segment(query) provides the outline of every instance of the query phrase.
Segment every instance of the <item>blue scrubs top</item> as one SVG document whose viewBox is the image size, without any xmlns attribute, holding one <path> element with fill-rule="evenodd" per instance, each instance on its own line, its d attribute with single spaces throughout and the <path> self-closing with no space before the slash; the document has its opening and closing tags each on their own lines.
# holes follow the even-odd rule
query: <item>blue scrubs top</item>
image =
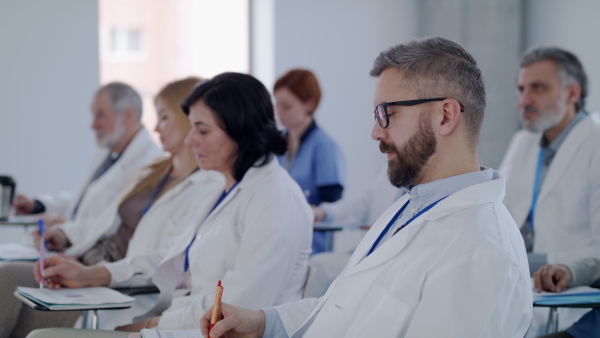
<svg viewBox="0 0 600 338">
<path fill-rule="evenodd" d="M 304 192 L 310 204 L 317 205 L 324 202 L 318 192 L 318 188 L 323 187 L 339 185 L 343 189 L 346 179 L 346 164 L 341 150 L 331 137 L 318 127 L 314 120 L 300 138 L 300 145 L 295 157 L 288 161 L 287 154 L 278 157 L 280 164 L 287 169 L 292 178 L 296 181 Z M 313 238 L 313 254 L 324 251 L 328 248 L 331 248 L 332 234 L 324 232 L 315 232 Z M 335 202 L 332 200 L 326 202 Z"/>
</svg>

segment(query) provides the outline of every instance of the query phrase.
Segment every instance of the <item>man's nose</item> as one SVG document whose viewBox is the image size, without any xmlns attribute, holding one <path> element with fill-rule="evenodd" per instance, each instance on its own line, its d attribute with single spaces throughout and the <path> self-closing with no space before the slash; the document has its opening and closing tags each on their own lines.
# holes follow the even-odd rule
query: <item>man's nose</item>
<svg viewBox="0 0 600 338">
<path fill-rule="evenodd" d="M 381 128 L 382 127 L 378 124 L 380 123 L 375 122 L 371 133 L 371 138 L 376 141 L 378 141 L 386 138 L 387 137 L 387 133 L 385 129 Z"/>
</svg>

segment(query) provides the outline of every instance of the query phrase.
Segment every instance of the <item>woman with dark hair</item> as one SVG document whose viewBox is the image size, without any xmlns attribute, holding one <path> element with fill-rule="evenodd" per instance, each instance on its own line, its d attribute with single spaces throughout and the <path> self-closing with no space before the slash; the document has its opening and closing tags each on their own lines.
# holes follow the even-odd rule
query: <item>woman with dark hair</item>
<svg viewBox="0 0 600 338">
<path fill-rule="evenodd" d="M 224 287 L 223 301 L 255 309 L 276 305 L 301 298 L 308 267 L 312 228 L 312 213 L 299 187 L 280 165 L 275 157 L 286 150 L 286 141 L 276 127 L 273 110 L 267 90 L 259 81 L 247 74 L 225 73 L 199 84 L 183 102 L 182 106 L 193 126 L 185 142 L 192 148 L 202 169 L 219 171 L 225 178 L 226 188 L 214 196 L 211 203 L 199 211 L 197 223 L 185 230 L 160 263 L 147 260 L 142 256 L 130 261 L 136 273 L 122 280 L 111 274 L 110 265 L 99 267 L 79 267 L 73 262 L 57 257 L 47 259 L 48 268 L 44 271 L 45 285 L 55 289 L 63 285 L 118 287 L 155 284 L 161 292 L 156 306 L 145 315 L 145 319 L 118 329 L 126 331 L 138 331 L 143 328 L 158 326 L 165 329 L 196 329 L 203 313 L 213 304 L 215 287 L 220 279 Z M 70 336 L 66 330 L 39 331 L 33 335 L 64 337 Z M 174 297 L 174 291 L 181 288 L 189 290 L 188 296 Z M 85 337 L 81 331 L 72 331 L 72 336 Z M 121 337 L 119 333 L 107 333 L 107 337 Z M 80 279 L 73 283 L 73 275 Z"/>
<path fill-rule="evenodd" d="M 281 123 L 286 129 L 286 133 L 289 144 L 288 152 L 279 158 L 280 163 L 286 168 L 303 190 L 309 203 L 313 205 L 318 205 L 323 202 L 335 202 L 341 198 L 345 182 L 346 172 L 346 166 L 341 149 L 329 135 L 317 125 L 314 119 L 314 113 L 319 104 L 321 97 L 321 91 L 316 77 L 312 72 L 302 69 L 295 69 L 288 72 L 278 79 L 274 86 L 274 94 L 276 102 L 276 111 Z M 332 241 L 332 233 L 322 232 L 315 232 L 312 246 L 313 254 L 330 250 Z"/>
</svg>

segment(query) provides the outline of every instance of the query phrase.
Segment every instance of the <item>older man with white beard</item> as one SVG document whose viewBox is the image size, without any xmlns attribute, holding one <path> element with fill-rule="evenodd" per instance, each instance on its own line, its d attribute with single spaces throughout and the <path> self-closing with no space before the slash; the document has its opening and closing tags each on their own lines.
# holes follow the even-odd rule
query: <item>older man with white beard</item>
<svg viewBox="0 0 600 338">
<path fill-rule="evenodd" d="M 519 115 L 525 129 L 515 133 L 499 171 L 506 177 L 507 187 L 504 202 L 520 228 L 527 248 L 531 273 L 535 272 L 541 265 L 562 263 L 589 257 L 600 257 L 600 118 L 597 113 L 585 113 L 585 99 L 587 95 L 587 78 L 579 59 L 570 52 L 557 48 L 532 48 L 522 56 L 517 82 Z"/>
<path fill-rule="evenodd" d="M 129 85 L 117 81 L 101 87 L 95 94 L 91 107 L 93 118 L 92 128 L 96 135 L 96 141 L 100 148 L 93 161 L 88 174 L 77 194 L 67 193 L 38 196 L 34 198 L 18 195 L 14 204 L 18 214 L 24 214 L 46 212 L 46 217 L 57 224 L 45 235 L 49 248 L 60 250 L 72 243 L 81 240 L 86 234 L 86 224 L 96 219 L 109 203 L 116 198 L 135 171 L 145 166 L 162 153 L 161 149 L 151 139 L 148 132 L 141 124 L 142 102 L 138 93 Z"/>
<path fill-rule="evenodd" d="M 588 90 L 587 77 L 581 63 L 575 55 L 565 50 L 553 47 L 531 48 L 521 58 L 517 83 L 519 116 L 525 128 L 514 135 L 499 171 L 506 177 L 506 194 L 504 202 L 520 228 L 527 250 L 531 274 L 545 264 L 566 264 L 588 257 L 600 257 L 600 116 L 596 113 L 585 113 L 585 101 Z M 547 309 L 536 308 L 534 312 L 534 320 L 527 336 L 536 336 L 541 334 L 547 318 Z M 560 328 L 565 328 L 585 312 L 585 310 L 559 308 Z"/>
<path fill-rule="evenodd" d="M 249 310 L 223 304 L 221 318 L 211 329 L 211 312 L 207 312 L 201 322 L 202 334 L 212 337 L 522 337 L 530 325 L 532 294 L 523 241 L 513 220 L 503 204 L 504 179 L 498 172 L 478 166 L 477 140 L 485 109 L 485 91 L 481 73 L 473 57 L 459 45 L 442 38 L 413 39 L 382 52 L 375 61 L 371 75 L 377 77 L 373 114 L 376 120 L 371 136 L 388 156 L 388 173 L 392 185 L 408 188 L 409 192 L 383 213 L 360 243 L 345 268 L 320 299 L 307 299 L 261 310 Z"/>
</svg>

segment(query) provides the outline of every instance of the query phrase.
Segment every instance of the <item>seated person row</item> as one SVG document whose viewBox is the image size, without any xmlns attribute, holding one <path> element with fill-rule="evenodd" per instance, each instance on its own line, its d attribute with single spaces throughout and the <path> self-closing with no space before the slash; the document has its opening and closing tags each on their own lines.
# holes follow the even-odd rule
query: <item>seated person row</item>
<svg viewBox="0 0 600 338">
<path fill-rule="evenodd" d="M 506 180 L 506 193 L 504 203 L 520 227 L 527 249 L 531 274 L 546 263 L 557 264 L 588 257 L 600 257 L 600 116 L 596 113 L 586 113 L 585 105 L 588 89 L 587 77 L 582 65 L 576 56 L 566 50 L 551 47 L 529 49 L 521 58 L 517 82 L 519 113 L 524 129 L 516 133 L 511 142 L 500 169 Z M 527 336 L 536 336 L 542 333 L 546 323 L 548 309 L 537 307 L 534 311 L 534 320 Z M 559 309 L 560 327 L 565 328 L 582 315 L 583 309 Z"/>
<path fill-rule="evenodd" d="M 76 232 L 80 224 L 95 221 L 104 210 L 106 206 L 116 199 L 133 173 L 148 164 L 161 154 L 159 147 L 152 141 L 149 134 L 141 123 L 142 109 L 142 101 L 140 95 L 129 85 L 118 82 L 112 82 L 100 88 L 93 97 L 91 108 L 93 116 L 92 128 L 96 135 L 96 142 L 100 148 L 93 160 L 87 175 L 77 194 L 66 193 L 41 195 L 34 198 L 17 194 L 14 204 L 17 214 L 25 214 L 45 212 L 44 217 L 48 226 L 63 222 L 61 226 L 67 233 Z"/>
<path fill-rule="evenodd" d="M 481 74 L 472 56 L 459 45 L 442 38 L 415 39 L 382 52 L 375 61 L 371 74 L 377 77 L 374 102 L 376 122 L 371 137 L 380 142 L 380 150 L 388 155 L 389 179 L 396 187 L 406 187 L 409 191 L 382 215 L 360 243 L 345 269 L 320 299 L 307 299 L 262 310 L 247 310 L 223 302 L 221 320 L 210 330 L 210 337 L 517 337 L 523 337 L 530 325 L 533 299 L 525 249 L 516 224 L 503 204 L 504 180 L 498 172 L 478 166 L 477 142 L 485 107 L 485 91 Z M 207 310 L 202 320 L 201 331 L 208 337 L 211 313 Z"/>
<path fill-rule="evenodd" d="M 61 250 L 68 246 L 68 253 L 88 266 L 101 262 L 112 262 L 146 254 L 161 254 L 173 244 L 176 237 L 193 221 L 197 209 L 224 186 L 223 178 L 218 173 L 198 170 L 198 165 L 192 149 L 184 145 L 184 139 L 192 127 L 179 105 L 199 81 L 196 77 L 167 84 L 155 98 L 158 121 L 155 129 L 159 134 L 164 150 L 172 155 L 163 157 L 144 169 L 136 172 L 120 196 L 110 203 L 94 223 L 81 224 L 82 232 L 87 232 L 86 240 L 70 243 L 61 229 L 51 229 L 45 236 L 50 249 Z M 15 298 L 12 293 L 17 286 L 35 286 L 39 283 L 32 275 L 33 263 L 8 263 L 0 266 L 0 312 L 0 336 L 20 337 L 37 328 L 56 326 L 72 326 L 81 312 L 46 312 L 34 311 Z M 111 311 L 102 315 L 101 327 L 111 327 L 130 322 L 135 311 L 141 312 L 135 308 L 134 311 Z M 148 307 L 147 302 L 138 301 L 137 307 Z M 115 322 L 108 318 L 121 320 Z"/>
<path fill-rule="evenodd" d="M 571 261 L 565 264 L 554 264 L 541 267 L 534 275 L 534 284 L 538 292 L 540 291 L 561 292 L 570 286 L 591 285 L 600 280 L 600 259 L 593 257 Z M 543 338 L 597 338 L 600 331 L 600 309 L 596 308 L 588 312 L 576 322 L 564 331 L 559 332 L 545 336 Z"/>
<path fill-rule="evenodd" d="M 321 96 L 321 90 L 316 76 L 311 71 L 300 69 L 294 69 L 281 76 L 274 85 L 274 95 L 276 103 L 276 112 L 280 122 L 284 126 L 288 142 L 288 150 L 286 154 L 278 157 L 279 161 L 304 191 L 306 198 L 311 205 L 318 205 L 324 202 L 334 202 L 341 198 L 346 178 L 346 165 L 340 148 L 328 134 L 317 125 L 314 119 L 314 114 L 320 102 Z M 313 232 L 312 254 L 330 250 L 333 242 L 333 232 Z"/>
<path fill-rule="evenodd" d="M 215 285 L 221 279 L 226 291 L 222 297 L 226 301 L 255 309 L 300 299 L 306 277 L 312 230 L 312 214 L 300 188 L 279 164 L 276 157 L 286 151 L 286 140 L 276 127 L 273 110 L 268 91 L 259 81 L 248 75 L 232 73 L 224 73 L 201 83 L 181 104 L 193 125 L 185 143 L 192 147 L 201 168 L 220 172 L 225 178 L 225 187 L 212 196 L 207 204 L 201 207 L 194 223 L 183 231 L 167 253 L 159 257 L 155 254 L 138 255 L 116 262 L 86 267 L 75 261 L 58 256 L 48 258 L 43 273 L 44 284 L 50 288 L 94 286 L 144 286 L 153 284 L 159 288 L 160 294 L 156 306 L 131 324 L 117 329 L 132 331 L 147 327 L 174 329 L 196 328 L 202 315 L 213 303 Z M 173 293 L 180 288 L 190 289 L 189 295 L 174 298 Z M 85 336 L 85 331 L 72 331 L 75 336 Z M 38 269 L 33 269 L 37 279 L 41 277 Z M 107 333 L 118 337 L 123 334 Z"/>
</svg>

